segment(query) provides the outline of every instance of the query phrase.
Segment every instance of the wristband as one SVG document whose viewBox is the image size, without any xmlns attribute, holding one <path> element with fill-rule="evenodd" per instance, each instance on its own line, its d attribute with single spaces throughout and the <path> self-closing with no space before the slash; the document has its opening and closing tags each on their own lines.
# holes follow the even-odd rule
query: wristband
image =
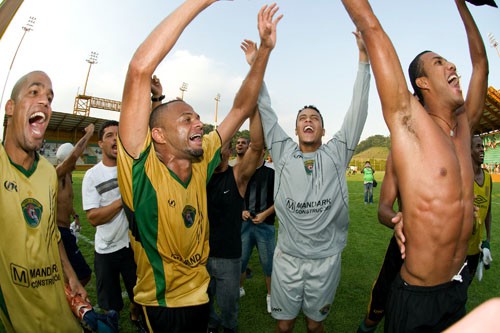
<svg viewBox="0 0 500 333">
<path fill-rule="evenodd" d="M 161 102 L 165 97 L 165 95 L 161 95 L 158 97 L 153 97 L 152 95 L 151 100 L 153 102 Z"/>
<path fill-rule="evenodd" d="M 75 213 L 74 218 L 79 218 L 79 216 L 80 215 L 76 214 Z"/>
</svg>

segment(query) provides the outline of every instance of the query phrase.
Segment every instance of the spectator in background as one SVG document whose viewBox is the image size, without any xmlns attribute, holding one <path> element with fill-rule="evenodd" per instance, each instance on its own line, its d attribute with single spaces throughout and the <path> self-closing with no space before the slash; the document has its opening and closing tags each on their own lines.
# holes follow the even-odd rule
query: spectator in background
<svg viewBox="0 0 500 333">
<path fill-rule="evenodd" d="M 365 205 L 369 203 L 369 204 L 373 204 L 373 195 L 374 175 L 375 171 L 372 167 L 369 161 L 366 161 L 363 169 L 361 172 L 363 173 L 364 191 L 364 201 Z"/>
<path fill-rule="evenodd" d="M 90 280 L 92 271 L 88 265 L 78 247 L 76 236 L 70 228 L 72 219 L 74 219 L 76 229 L 80 230 L 80 224 L 79 215 L 74 211 L 73 200 L 74 196 L 73 189 L 72 173 L 75 169 L 78 158 L 82 155 L 86 148 L 88 143 L 94 132 L 94 124 L 89 124 L 85 129 L 85 134 L 77 143 L 75 147 L 70 143 L 66 143 L 60 146 L 56 154 L 57 160 L 56 172 L 58 177 L 57 216 L 57 223 L 68 258 L 80 281 L 84 287 Z"/>
<path fill-rule="evenodd" d="M 237 164 L 242 161 L 243 157 L 248 149 L 250 144 L 250 139 L 242 136 L 241 136 L 237 138 L 235 148 L 236 154 L 236 158 L 229 161 L 229 165 L 231 166 L 235 166 Z"/>
<path fill-rule="evenodd" d="M 130 319 L 137 327 L 139 331 L 144 331 L 141 319 L 141 308 L 135 304 L 133 289 L 136 283 L 136 265 L 128 234 L 128 222 L 123 209 L 122 201 L 117 179 L 117 144 L 118 122 L 111 120 L 102 124 L 98 133 L 98 144 L 103 153 L 101 161 L 85 173 L 82 183 L 82 194 L 83 208 L 86 212 L 88 221 L 96 228 L 95 239 L 95 253 L 94 268 L 96 276 L 96 288 L 99 307 L 105 310 L 113 310 L 120 312 L 124 306 L 120 281 L 120 274 L 123 280 L 126 291 L 130 301 Z"/>
<path fill-rule="evenodd" d="M 210 275 L 210 282 L 208 290 L 210 301 L 210 316 L 208 328 L 209 333 L 217 332 L 218 327 L 222 326 L 225 333 L 236 332 L 238 324 L 239 286 L 241 267 L 242 246 L 241 231 L 242 227 L 241 214 L 246 190 L 251 178 L 262 159 L 264 148 L 264 142 L 259 114 L 256 110 L 250 118 L 250 134 L 253 141 L 240 162 L 233 167 L 229 166 L 228 162 L 231 151 L 231 140 L 221 150 L 221 160 L 207 186 L 208 212 L 210 231 L 209 239 L 210 253 L 207 264 L 207 269 Z M 219 316 L 215 309 L 215 299 L 222 315 Z"/>
<path fill-rule="evenodd" d="M 254 247 L 258 249 L 259 258 L 264 274 L 267 293 L 266 298 L 266 308 L 268 313 L 271 313 L 271 306 L 270 302 L 272 267 L 275 245 L 275 215 L 273 194 L 274 192 L 274 169 L 267 166 L 263 158 L 265 150 L 264 149 L 262 156 L 260 165 L 250 180 L 245 193 L 244 209 L 242 213 L 243 222 L 241 228 L 242 250 L 242 261 L 240 283 L 240 295 L 245 295 L 244 284 L 246 277 L 246 269 Z"/>
<path fill-rule="evenodd" d="M 481 137 L 474 135 L 471 141 L 471 154 L 474 173 L 474 204 L 478 209 L 475 213 L 474 223 L 471 236 L 468 243 L 467 261 L 469 270 L 473 278 L 479 265 L 481 266 L 478 278 L 480 281 L 482 277 L 482 266 L 486 265 L 487 269 L 491 260 L 490 246 L 491 230 L 491 206 L 492 184 L 491 175 L 484 169 L 480 167 L 484 160 L 484 146 Z M 484 231 L 487 232 L 484 239 Z"/>
</svg>

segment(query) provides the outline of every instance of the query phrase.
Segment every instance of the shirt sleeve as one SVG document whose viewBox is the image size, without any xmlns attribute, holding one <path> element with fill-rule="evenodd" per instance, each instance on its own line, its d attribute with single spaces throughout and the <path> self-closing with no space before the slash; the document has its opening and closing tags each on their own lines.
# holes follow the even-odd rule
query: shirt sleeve
<svg viewBox="0 0 500 333">
<path fill-rule="evenodd" d="M 343 164 L 347 167 L 353 155 L 355 149 L 359 141 L 366 121 L 368 108 L 368 102 L 370 82 L 370 64 L 360 62 L 353 90 L 353 94 L 350 106 L 344 118 L 344 120 L 340 130 L 336 133 L 330 143 L 334 143 L 341 152 L 340 156 L 344 158 Z"/>
<path fill-rule="evenodd" d="M 96 189 L 92 175 L 92 171 L 90 168 L 85 174 L 82 183 L 82 206 L 83 210 L 87 210 L 100 207 L 100 196 Z"/>
<path fill-rule="evenodd" d="M 263 129 L 266 145 L 270 153 L 274 163 L 279 161 L 287 142 L 291 139 L 280 126 L 278 123 L 278 119 L 274 111 L 271 106 L 271 100 L 265 83 L 263 82 L 258 99 L 258 107 L 261 118 Z"/>
</svg>

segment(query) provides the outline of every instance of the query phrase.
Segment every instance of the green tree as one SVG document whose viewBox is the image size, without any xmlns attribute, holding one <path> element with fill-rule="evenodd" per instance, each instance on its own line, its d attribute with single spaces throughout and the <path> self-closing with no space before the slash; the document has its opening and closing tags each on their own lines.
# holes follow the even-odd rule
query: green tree
<svg viewBox="0 0 500 333">
<path fill-rule="evenodd" d="M 390 137 L 388 135 L 387 137 L 382 135 L 373 135 L 375 136 L 371 136 L 364 140 L 359 143 L 356 148 L 354 154 L 358 154 L 370 148 L 375 147 L 385 147 L 389 149 L 390 149 L 391 145 Z"/>
</svg>

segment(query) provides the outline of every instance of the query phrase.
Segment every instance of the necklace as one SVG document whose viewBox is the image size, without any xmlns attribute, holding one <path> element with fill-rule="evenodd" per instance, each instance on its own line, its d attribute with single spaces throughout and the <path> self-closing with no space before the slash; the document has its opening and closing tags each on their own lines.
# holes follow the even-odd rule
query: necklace
<svg viewBox="0 0 500 333">
<path fill-rule="evenodd" d="M 450 130 L 449 136 L 453 137 L 457 128 L 458 124 L 458 122 L 452 127 L 446 120 L 439 116 L 435 114 L 429 112 L 428 114 L 437 118 L 444 122 L 448 127 Z"/>
</svg>

